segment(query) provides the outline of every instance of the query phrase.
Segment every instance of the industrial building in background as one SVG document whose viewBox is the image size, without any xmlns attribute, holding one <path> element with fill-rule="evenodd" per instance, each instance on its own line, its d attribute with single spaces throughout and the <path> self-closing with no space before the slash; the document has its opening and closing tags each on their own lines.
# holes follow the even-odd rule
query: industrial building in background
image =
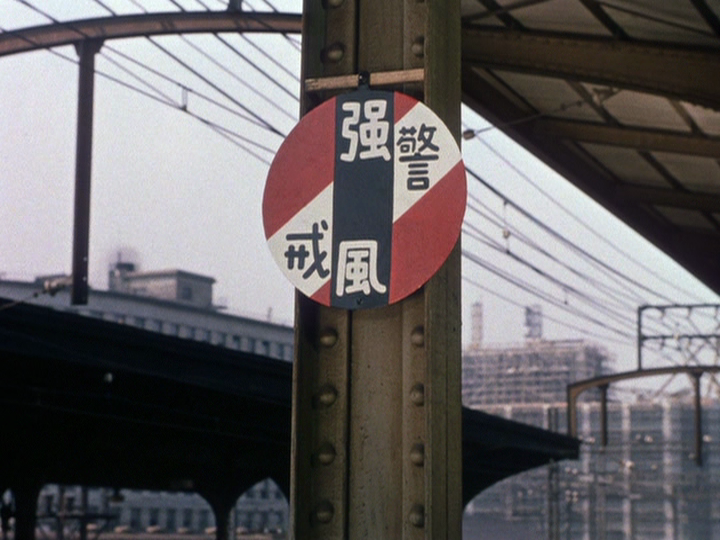
<svg viewBox="0 0 720 540">
<path fill-rule="evenodd" d="M 514 476 L 485 491 L 469 504 L 465 512 L 465 530 L 481 530 L 507 540 L 533 538 L 561 539 L 626 540 L 641 538 L 660 540 L 720 538 L 720 502 L 715 495 L 720 485 L 720 406 L 715 398 L 703 402 L 704 466 L 695 463 L 693 436 L 693 393 L 689 383 L 687 390 L 649 400 L 610 398 L 608 405 L 608 445 L 601 445 L 599 393 L 586 392 L 578 406 L 579 433 L 584 443 L 579 461 L 562 463 Z M 604 347 L 581 340 L 542 340 L 542 318 L 539 306 L 526 309 L 526 342 L 514 345 L 484 345 L 481 340 L 482 304 L 473 306 L 473 341 L 463 355 L 463 405 L 500 416 L 554 431 L 565 431 L 567 423 L 567 384 L 609 373 L 612 361 Z"/>
</svg>

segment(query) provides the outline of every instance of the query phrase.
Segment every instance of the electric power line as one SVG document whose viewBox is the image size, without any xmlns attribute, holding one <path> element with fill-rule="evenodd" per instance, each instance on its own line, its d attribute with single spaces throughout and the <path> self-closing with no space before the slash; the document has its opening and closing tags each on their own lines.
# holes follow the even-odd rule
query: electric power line
<svg viewBox="0 0 720 540">
<path fill-rule="evenodd" d="M 471 194 L 468 195 L 472 200 L 468 205 L 468 209 L 485 219 L 493 225 L 499 228 L 506 239 L 506 243 L 504 247 L 496 240 L 493 247 L 500 252 L 510 251 L 509 239 L 513 238 L 534 251 L 545 257 L 553 263 L 564 268 L 576 277 L 586 282 L 591 286 L 604 292 L 614 303 L 618 307 L 630 310 L 636 306 L 637 297 L 632 297 L 577 269 L 569 263 L 554 255 L 515 227 L 509 225 L 500 221 L 497 215 L 489 216 L 475 206 L 473 202 L 481 205 L 488 211 L 492 213 L 488 206 Z M 476 230 L 476 232 L 490 239 L 489 235 L 469 223 L 469 219 L 466 216 L 466 224 Z"/>
<path fill-rule="evenodd" d="M 546 314 L 543 314 L 543 317 L 557 324 L 572 330 L 578 331 L 585 335 L 599 339 L 612 342 L 621 345 L 631 345 L 634 343 L 629 340 L 620 340 L 613 337 L 599 334 L 591 332 L 584 328 L 576 326 Z M 523 309 L 528 306 L 516 301 L 507 296 L 503 295 L 496 290 L 485 286 L 466 276 L 461 277 L 466 282 L 493 296 L 510 304 Z"/>
<path fill-rule="evenodd" d="M 618 329 L 609 325 L 603 321 L 561 301 L 545 292 L 515 276 L 511 275 L 502 269 L 488 262 L 483 260 L 476 255 L 466 250 L 461 250 L 466 259 L 520 289 L 563 310 L 568 312 L 625 338 L 634 338 L 634 335 Z"/>
<path fill-rule="evenodd" d="M 245 151 L 265 164 L 269 165 L 269 161 L 238 141 L 243 141 L 274 154 L 274 150 L 253 140 L 248 138 L 190 111 L 185 107 L 179 106 L 173 102 L 169 102 L 157 96 L 99 70 L 94 71 L 98 75 L 165 105 L 181 110 L 212 129 L 224 138 Z M 59 21 L 48 13 L 38 8 L 26 0 L 15 0 L 39 14 L 40 14 L 55 24 L 59 24 Z M 77 60 L 60 53 L 51 49 L 47 49 L 53 54 L 67 61 L 78 64 Z M 33 43 L 31 39 L 23 36 L 29 43 Z M 153 88 L 154 92 L 158 92 L 157 88 Z M 146 86 L 150 83 L 144 83 Z"/>
<path fill-rule="evenodd" d="M 653 290 L 644 284 L 626 275 L 598 258 L 565 237 L 546 224 L 506 196 L 476 173 L 472 169 L 465 167 L 469 174 L 477 181 L 514 208 L 529 220 L 564 244 L 605 270 L 637 288 L 655 296 L 659 297 L 668 302 L 672 301 L 664 295 Z"/>
<path fill-rule="evenodd" d="M 482 138 L 474 137 L 474 139 L 485 147 L 534 188 L 572 219 L 592 235 L 619 254 L 663 283 L 684 294 L 689 297 L 697 299 L 696 295 L 680 287 L 676 283 L 669 280 L 645 264 L 634 257 L 600 234 L 583 220 L 564 206 L 525 173 Z M 475 131 L 476 134 L 480 133 L 485 130 Z M 663 297 L 659 293 L 655 293 L 656 296 Z"/>
</svg>

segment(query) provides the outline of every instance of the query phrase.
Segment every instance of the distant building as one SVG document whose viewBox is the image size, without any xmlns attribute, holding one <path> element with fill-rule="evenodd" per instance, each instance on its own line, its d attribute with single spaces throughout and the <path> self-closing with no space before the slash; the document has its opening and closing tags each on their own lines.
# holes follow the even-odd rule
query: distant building
<svg viewBox="0 0 720 540">
<path fill-rule="evenodd" d="M 108 291 L 90 289 L 87 305 L 71 305 L 68 286 L 70 277 L 62 275 L 42 276 L 31 282 L 0 280 L 0 298 L 42 305 L 55 309 L 124 324 L 186 339 L 207 342 L 219 346 L 291 361 L 293 356 L 294 331 L 292 327 L 226 313 L 213 303 L 213 278 L 180 270 L 141 272 L 131 263 L 117 261 L 109 270 Z M 107 525 L 111 530 L 165 532 L 202 532 L 215 526 L 214 516 L 209 505 L 197 494 L 122 490 L 117 494 L 107 489 L 92 489 L 87 492 L 87 506 L 83 509 L 83 490 L 78 486 L 45 486 L 39 498 L 39 526 L 52 529 L 58 525 L 57 514 L 65 512 L 69 517 L 63 522 L 68 531 L 77 530 L 78 518 L 82 513 L 113 515 L 112 519 L 96 519 L 97 526 Z M 286 531 L 288 519 L 288 505 L 283 494 L 272 480 L 267 479 L 254 486 L 238 499 L 233 515 L 234 525 L 238 531 Z"/>
<path fill-rule="evenodd" d="M 48 533 L 56 530 L 59 525 L 63 527 L 66 537 L 77 531 L 80 519 L 87 514 L 95 532 L 104 531 L 133 533 L 142 532 L 165 533 L 206 533 L 217 525 L 210 505 L 196 493 L 174 492 L 161 492 L 137 490 L 94 488 L 85 490 L 79 486 L 67 486 L 47 485 L 40 493 L 38 507 L 38 527 Z M 288 505 L 282 493 L 273 481 L 268 479 L 258 483 L 243 494 L 238 500 L 231 516 L 232 526 L 237 533 L 250 532 L 286 532 L 288 520 Z M 87 497 L 87 505 L 83 503 L 83 496 Z"/>
<path fill-rule="evenodd" d="M 690 395 L 679 395 L 664 401 L 622 403 L 612 399 L 608 405 L 609 442 L 605 448 L 600 443 L 600 405 L 596 394 L 588 391 L 578 406 L 578 425 L 583 444 L 580 460 L 537 469 L 508 479 L 483 492 L 468 505 L 465 516 L 465 531 L 487 527 L 499 538 L 538 538 L 554 540 L 720 539 L 720 405 L 716 399 L 703 403 L 704 465 L 698 468 L 694 460 L 694 408 Z M 568 383 L 591 378 L 608 372 L 610 358 L 602 347 L 581 340 L 547 341 L 530 331 L 524 344 L 486 347 L 473 345 L 463 355 L 463 404 L 499 416 L 555 431 L 566 432 L 566 387 Z M 534 311 L 529 321 L 537 328 Z"/>
<path fill-rule="evenodd" d="M 510 404 L 557 404 L 565 401 L 567 385 L 571 382 L 595 377 L 608 372 L 608 353 L 602 347 L 580 340 L 549 341 L 534 339 L 518 345 L 495 346 L 467 351 L 463 356 L 462 368 L 464 384 L 462 388 L 463 403 L 467 406 L 477 408 Z"/>
<path fill-rule="evenodd" d="M 108 287 L 110 291 L 134 295 L 174 301 L 185 305 L 197 307 L 203 309 L 218 309 L 213 303 L 213 294 L 212 287 L 215 282 L 213 278 L 179 270 L 169 270 L 149 272 L 137 272 L 133 263 L 117 262 L 109 273 Z"/>
<path fill-rule="evenodd" d="M 130 263 L 118 262 L 109 270 L 109 291 L 90 289 L 87 305 L 70 305 L 69 288 L 61 288 L 63 284 L 70 283 L 67 275 L 40 276 L 33 281 L 18 281 L 0 280 L 0 298 L 19 300 L 60 310 L 128 325 L 183 338 L 206 342 L 225 347 L 291 361 L 294 339 L 293 327 L 226 313 L 213 303 L 212 290 L 214 278 L 179 270 L 140 272 Z"/>
</svg>

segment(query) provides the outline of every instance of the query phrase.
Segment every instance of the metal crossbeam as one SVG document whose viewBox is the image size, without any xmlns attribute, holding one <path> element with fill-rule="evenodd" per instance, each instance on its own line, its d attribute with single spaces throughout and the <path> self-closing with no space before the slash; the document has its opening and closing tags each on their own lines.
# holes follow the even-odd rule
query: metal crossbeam
<svg viewBox="0 0 720 540">
<path fill-rule="evenodd" d="M 544 118 L 533 121 L 533 127 L 537 132 L 579 142 L 623 147 L 654 152 L 670 152 L 716 159 L 720 154 L 720 138 L 713 138 L 676 132 L 621 126 L 613 126 L 604 124 Z"/>
<path fill-rule="evenodd" d="M 0 33 L 0 57 L 13 54 L 77 43 L 89 39 L 100 39 L 105 40 L 158 35 L 198 33 L 246 32 L 269 33 L 299 33 L 301 29 L 301 15 L 286 13 L 264 13 L 231 11 L 213 12 L 176 12 L 118 16 L 72 21 L 56 24 L 38 26 Z"/>
<path fill-rule="evenodd" d="M 611 86 L 616 85 L 679 99 L 708 107 L 720 108 L 720 84 L 711 84 L 709 78 L 720 83 L 720 58 L 715 49 L 617 41 L 611 38 L 595 38 L 566 35 L 549 35 L 541 33 L 465 28 L 463 32 L 463 64 L 485 68 L 529 72 L 550 77 L 574 78 Z"/>
</svg>

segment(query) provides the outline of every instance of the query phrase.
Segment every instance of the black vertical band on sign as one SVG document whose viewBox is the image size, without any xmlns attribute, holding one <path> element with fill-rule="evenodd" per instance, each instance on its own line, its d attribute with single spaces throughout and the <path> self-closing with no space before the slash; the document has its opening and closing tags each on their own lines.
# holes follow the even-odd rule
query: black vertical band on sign
<svg viewBox="0 0 720 540">
<path fill-rule="evenodd" d="M 391 265 L 393 210 L 393 178 L 394 118 L 393 93 L 363 89 L 337 97 L 336 110 L 336 145 L 333 214 L 333 262 L 331 302 L 333 306 L 349 309 L 384 306 L 388 304 Z M 378 102 L 385 102 L 382 118 L 377 115 Z M 377 245 L 376 253 L 367 246 Z"/>
</svg>

